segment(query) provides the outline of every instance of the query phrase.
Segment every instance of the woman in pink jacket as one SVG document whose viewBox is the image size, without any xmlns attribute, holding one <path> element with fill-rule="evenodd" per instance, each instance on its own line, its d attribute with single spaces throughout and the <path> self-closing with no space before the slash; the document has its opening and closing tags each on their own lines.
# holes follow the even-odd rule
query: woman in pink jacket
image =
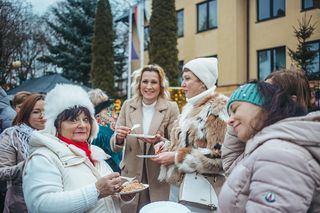
<svg viewBox="0 0 320 213">
<path fill-rule="evenodd" d="M 219 195 L 219 212 L 320 212 L 320 163 L 320 133 L 320 112 L 306 115 L 307 110 L 306 102 L 301 101 L 301 97 L 297 98 L 302 89 L 306 92 L 306 81 L 298 77 L 288 78 L 286 84 L 295 86 L 285 89 L 279 83 L 278 78 L 271 78 L 266 82 L 250 83 L 238 88 L 232 95 L 228 103 L 228 110 L 230 117 L 228 124 L 232 127 L 233 132 L 229 131 L 235 137 L 227 136 L 222 151 L 222 155 L 224 167 L 230 174 Z"/>
</svg>

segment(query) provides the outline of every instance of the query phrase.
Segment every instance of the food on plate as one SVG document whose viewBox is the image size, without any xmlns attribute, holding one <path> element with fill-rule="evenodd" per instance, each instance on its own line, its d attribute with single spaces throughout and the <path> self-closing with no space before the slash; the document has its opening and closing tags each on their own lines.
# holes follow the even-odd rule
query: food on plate
<svg viewBox="0 0 320 213">
<path fill-rule="evenodd" d="M 125 192 L 138 191 L 136 190 L 144 189 L 145 187 L 142 183 L 132 182 L 133 183 L 124 184 L 122 190 L 120 192 L 124 193 Z"/>
</svg>

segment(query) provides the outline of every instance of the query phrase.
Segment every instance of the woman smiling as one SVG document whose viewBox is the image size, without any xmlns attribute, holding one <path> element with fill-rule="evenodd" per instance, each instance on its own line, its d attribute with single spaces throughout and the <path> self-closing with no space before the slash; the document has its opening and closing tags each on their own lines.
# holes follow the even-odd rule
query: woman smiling
<svg viewBox="0 0 320 213">
<path fill-rule="evenodd" d="M 114 173 L 104 160 L 109 157 L 103 150 L 91 144 L 91 141 L 96 137 L 98 129 L 98 125 L 94 117 L 94 108 L 86 92 L 80 87 L 73 85 L 57 85 L 57 86 L 49 92 L 45 100 L 45 115 L 47 119 L 44 131 L 32 134 L 30 141 L 30 155 L 23 178 L 23 183 L 24 195 L 29 212 L 105 212 L 120 213 L 120 206 L 133 198 L 135 194 L 123 195 L 119 195 L 121 180 L 119 173 Z"/>
<path fill-rule="evenodd" d="M 113 150 L 118 152 L 124 150 L 124 154 L 122 164 L 122 175 L 130 177 L 136 176 L 139 181 L 149 184 L 150 188 L 144 191 L 138 196 L 137 196 L 132 204 L 124 207 L 121 211 L 131 213 L 136 212 L 142 207 L 150 202 L 168 199 L 169 188 L 168 184 L 160 183 L 157 179 L 160 165 L 148 159 L 137 158 L 137 155 L 155 155 L 154 145 L 163 139 L 163 137 L 168 138 L 173 124 L 179 114 L 179 110 L 176 103 L 168 100 L 169 96 L 168 86 L 164 70 L 159 65 L 147 65 L 140 71 L 136 75 L 133 82 L 135 94 L 133 98 L 124 102 L 119 116 L 117 122 L 115 133 L 111 139 L 111 145 Z M 131 133 L 135 133 L 139 134 L 152 135 L 157 137 L 151 139 L 143 138 L 138 138 L 128 135 Z M 140 127 L 130 131 L 134 124 L 140 124 Z"/>
</svg>

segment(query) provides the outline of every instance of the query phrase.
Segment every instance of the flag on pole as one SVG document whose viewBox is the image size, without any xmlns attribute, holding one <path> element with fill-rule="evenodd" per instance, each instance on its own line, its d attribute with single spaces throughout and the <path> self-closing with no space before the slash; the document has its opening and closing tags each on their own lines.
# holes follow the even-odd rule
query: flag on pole
<svg viewBox="0 0 320 213">
<path fill-rule="evenodd" d="M 131 60 L 139 60 L 139 57 L 135 49 L 133 42 L 131 42 L 131 47 L 132 45 L 131 50 Z"/>
</svg>

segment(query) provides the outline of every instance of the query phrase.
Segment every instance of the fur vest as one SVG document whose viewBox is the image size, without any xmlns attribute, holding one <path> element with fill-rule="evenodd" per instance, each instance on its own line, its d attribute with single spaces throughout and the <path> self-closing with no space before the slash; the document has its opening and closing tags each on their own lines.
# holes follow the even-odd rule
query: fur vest
<svg viewBox="0 0 320 213">
<path fill-rule="evenodd" d="M 221 160 L 220 149 L 222 143 L 223 143 L 226 130 L 226 122 L 227 118 L 226 105 L 228 98 L 222 94 L 212 93 L 200 100 L 188 109 L 188 105 L 184 108 L 182 113 L 179 118 L 175 123 L 171 133 L 171 141 L 164 144 L 169 151 L 176 151 L 175 160 L 174 164 L 169 166 L 161 166 L 159 177 L 158 176 L 159 181 L 166 181 L 172 184 L 180 184 L 184 173 L 188 173 L 197 172 L 203 174 L 220 174 L 223 172 Z"/>
</svg>

